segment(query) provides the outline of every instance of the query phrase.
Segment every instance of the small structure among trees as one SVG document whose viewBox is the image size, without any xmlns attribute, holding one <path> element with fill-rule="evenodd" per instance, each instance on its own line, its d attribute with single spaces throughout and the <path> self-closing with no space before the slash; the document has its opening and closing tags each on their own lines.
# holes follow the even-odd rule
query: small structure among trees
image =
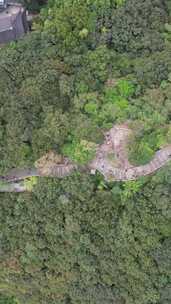
<svg viewBox="0 0 171 304">
<path fill-rule="evenodd" d="M 21 5 L 22 4 L 9 2 L 6 0 L 0 0 L 0 44 L 8 42 L 14 40 L 16 40 L 22 36 L 27 32 L 28 28 L 27 20 L 26 16 L 26 12 L 25 8 Z"/>
</svg>

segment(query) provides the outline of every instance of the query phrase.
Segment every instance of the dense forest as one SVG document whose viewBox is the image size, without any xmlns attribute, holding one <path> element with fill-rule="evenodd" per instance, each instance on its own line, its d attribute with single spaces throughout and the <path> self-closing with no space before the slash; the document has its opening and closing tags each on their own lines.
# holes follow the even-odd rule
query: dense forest
<svg viewBox="0 0 171 304">
<path fill-rule="evenodd" d="M 93 144 L 103 143 L 103 134 L 115 124 L 129 122 L 135 134 L 128 148 L 129 157 L 132 163 L 138 165 L 147 163 L 161 146 L 171 143 L 171 0 L 51 0 L 47 1 L 25 0 L 23 2 L 30 10 L 41 11 L 32 26 L 32 31 L 22 39 L 0 48 L 0 171 L 2 175 L 12 168 L 28 167 L 49 151 L 64 155 L 83 166 L 93 157 Z M 11 193 L 0 193 L 0 304 L 167 304 L 171 304 L 171 162 L 156 173 L 135 181 L 119 182 L 106 182 L 101 174 L 90 175 L 86 170 L 79 170 L 62 179 L 52 178 L 36 178 L 26 180 L 33 191 L 19 194 Z"/>
</svg>

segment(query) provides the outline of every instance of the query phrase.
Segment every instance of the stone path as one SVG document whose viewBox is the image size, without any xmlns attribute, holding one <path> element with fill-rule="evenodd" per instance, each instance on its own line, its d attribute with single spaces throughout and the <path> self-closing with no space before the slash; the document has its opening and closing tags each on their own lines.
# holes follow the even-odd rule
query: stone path
<svg viewBox="0 0 171 304">
<path fill-rule="evenodd" d="M 95 158 L 89 166 L 93 174 L 97 169 L 103 175 L 106 180 L 115 181 L 120 181 L 135 180 L 139 177 L 143 176 L 148 175 L 156 171 L 165 165 L 171 158 L 171 144 L 161 149 L 156 152 L 153 158 L 148 164 L 140 166 L 135 166 L 131 164 L 128 159 L 127 150 L 127 146 L 129 138 L 132 132 L 129 128 L 127 124 L 121 125 L 115 125 L 109 132 L 105 134 L 105 142 L 100 146 L 98 150 Z M 115 155 L 116 165 L 114 166 L 107 156 L 111 152 Z"/>
<path fill-rule="evenodd" d="M 131 165 L 128 159 L 127 150 L 128 141 L 132 131 L 126 123 L 121 125 L 114 125 L 109 131 L 104 134 L 105 138 L 104 143 L 97 148 L 95 157 L 87 166 L 91 173 L 94 174 L 97 170 L 103 175 L 106 181 L 119 181 L 136 180 L 137 178 L 151 174 L 164 166 L 167 162 L 171 160 L 171 144 L 157 151 L 152 160 L 148 164 L 140 166 Z M 72 171 L 77 169 L 78 167 L 66 158 L 63 158 L 63 163 L 58 163 L 60 162 L 54 159 L 58 159 L 58 157 L 50 151 L 50 162 L 47 161 L 47 155 L 43 156 L 44 163 L 42 167 L 26 169 L 14 169 L 5 176 L 0 176 L 0 180 L 9 184 L 0 186 L 0 192 L 22 192 L 27 190 L 23 183 L 17 182 L 33 176 L 62 178 L 70 174 Z"/>
</svg>

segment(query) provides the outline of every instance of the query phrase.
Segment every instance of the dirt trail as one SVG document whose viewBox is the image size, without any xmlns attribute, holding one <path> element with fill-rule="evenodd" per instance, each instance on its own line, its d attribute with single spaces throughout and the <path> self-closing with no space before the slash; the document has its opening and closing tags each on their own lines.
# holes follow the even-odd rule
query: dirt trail
<svg viewBox="0 0 171 304">
<path fill-rule="evenodd" d="M 161 149 L 156 152 L 153 158 L 148 164 L 140 166 L 135 166 L 131 164 L 128 159 L 127 151 L 127 147 L 130 135 L 132 134 L 132 130 L 128 126 L 126 123 L 121 125 L 114 125 L 105 135 L 105 139 L 103 144 L 98 146 L 95 157 L 87 166 L 91 173 L 91 174 L 95 174 L 96 171 L 98 171 L 104 176 L 105 180 L 110 181 L 120 181 L 135 180 L 139 177 L 151 174 L 159 169 L 164 166 L 167 162 L 171 160 L 171 144 Z M 63 163 L 55 163 L 56 156 L 52 154 L 54 152 L 51 152 L 51 162 L 49 162 L 47 167 L 47 161 L 41 168 L 21 169 L 14 169 L 5 176 L 0 176 L 0 180 L 10 184 L 0 186 L 0 192 L 22 192 L 28 190 L 20 183 L 15 183 L 30 177 L 35 176 L 46 177 L 44 176 L 62 178 L 65 176 L 69 175 L 72 171 L 77 169 L 77 166 L 67 159 L 65 157 Z M 46 154 L 44 158 L 46 161 Z"/>
</svg>

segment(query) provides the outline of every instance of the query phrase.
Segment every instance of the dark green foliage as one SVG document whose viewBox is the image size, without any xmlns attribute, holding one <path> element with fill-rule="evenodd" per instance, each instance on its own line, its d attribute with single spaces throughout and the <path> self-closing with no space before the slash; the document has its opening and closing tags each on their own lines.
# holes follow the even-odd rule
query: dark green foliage
<svg viewBox="0 0 171 304">
<path fill-rule="evenodd" d="M 167 62 L 166 62 L 158 57 L 154 58 L 150 58 L 144 61 L 143 59 L 136 64 L 135 67 L 135 71 L 138 82 L 148 87 L 149 87 L 152 85 L 158 85 L 160 84 L 162 80 L 167 79 L 168 75 L 168 67 Z"/>
<path fill-rule="evenodd" d="M 146 50 L 147 54 L 157 51 L 161 51 L 164 47 L 164 42 L 160 33 L 163 28 L 164 24 L 168 19 L 168 13 L 166 1 L 154 0 L 144 0 L 146 1 L 130 0 L 124 1 L 123 5 L 119 6 L 116 5 L 116 1 L 76 1 L 69 0 L 65 1 L 60 1 L 50 2 L 51 9 L 41 16 L 46 19 L 44 29 L 46 33 L 48 33 L 53 41 L 56 40 L 62 45 L 62 52 L 64 48 L 63 41 L 68 49 L 91 46 L 92 49 L 99 43 L 105 43 L 117 51 L 124 52 L 141 53 Z M 50 17 L 47 20 L 47 15 Z"/>
<path fill-rule="evenodd" d="M 15 297 L 11 297 L 5 296 L 1 294 L 0 295 L 0 304 L 18 304 L 20 303 L 13 298 Z"/>
<path fill-rule="evenodd" d="M 171 143 L 171 130 L 170 126 L 171 110 L 171 41 L 169 37 L 170 14 L 169 9 L 170 1 L 148 0 L 143 1 L 135 0 L 118 1 L 112 0 L 75 0 L 55 0 L 50 2 L 41 12 L 40 18 L 34 26 L 38 30 L 27 35 L 24 39 L 0 49 L 0 173 L 13 167 L 33 166 L 34 161 L 51 149 L 67 155 L 75 161 L 84 164 L 94 156 L 95 146 L 103 141 L 103 132 L 115 123 L 129 122 L 135 133 L 135 139 L 130 139 L 130 159 L 137 164 L 148 162 L 156 151 L 162 146 Z M 170 196 L 171 173 L 169 164 L 153 176 L 133 182 L 121 183 L 106 183 L 99 174 L 91 176 L 83 171 L 61 180 L 54 179 L 28 180 L 26 185 L 35 192 L 20 194 L 1 194 L 0 215 L 0 289 L 3 295 L 9 294 L 19 299 L 21 304 L 104 304 L 169 304 L 171 296 L 170 287 Z M 18 303 L 11 298 L 1 296 L 0 301 L 4 304 Z M 26 1 L 30 8 L 37 9 L 38 1 Z"/>
<path fill-rule="evenodd" d="M 19 2 L 23 4 L 29 11 L 35 11 L 33 12 L 37 11 L 36 12 L 40 11 L 41 7 L 45 5 L 47 2 L 47 0 L 19 0 Z"/>
<path fill-rule="evenodd" d="M 5 276 L 11 279 L 4 289 L 8 288 L 16 291 L 17 295 L 23 302 L 32 291 L 32 296 L 28 299 L 28 303 L 51 303 L 51 299 L 60 303 L 67 303 L 67 299 L 72 303 L 99 303 L 100 299 L 106 304 L 115 301 L 120 304 L 124 298 L 129 303 L 157 303 L 160 298 L 160 291 L 167 288 L 169 272 L 169 262 L 168 255 L 163 246 L 163 240 L 170 236 L 169 227 L 170 211 L 170 170 L 157 176 L 157 180 L 153 179 L 139 183 L 135 182 L 120 185 L 114 184 L 99 190 L 99 181 L 84 175 L 74 175 L 61 181 L 53 181 L 49 179 L 40 181 L 33 195 L 11 196 L 11 200 L 5 195 L 1 207 L 2 252 L 1 260 L 6 266 L 7 271 Z M 17 293 L 15 282 L 12 278 L 16 272 L 20 288 Z M 3 284 L 1 271 L 0 284 Z"/>
<path fill-rule="evenodd" d="M 110 42 L 115 49 L 122 52 L 126 51 L 136 53 L 136 56 L 139 52 L 146 51 L 148 55 L 149 53 L 162 50 L 164 46 L 159 30 L 162 29 L 163 24 L 167 20 L 166 1 L 154 0 L 147 0 L 143 1 L 133 0 L 128 0 L 123 7 L 119 11 L 115 11 L 111 19 L 111 40 Z"/>
</svg>

